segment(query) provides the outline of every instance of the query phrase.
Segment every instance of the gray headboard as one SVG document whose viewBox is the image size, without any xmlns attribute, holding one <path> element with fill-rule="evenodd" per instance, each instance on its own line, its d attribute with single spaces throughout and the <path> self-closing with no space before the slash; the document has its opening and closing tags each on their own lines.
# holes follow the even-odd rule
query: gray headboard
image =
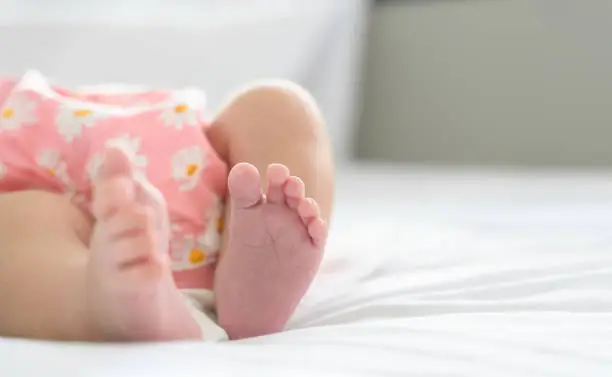
<svg viewBox="0 0 612 377">
<path fill-rule="evenodd" d="M 382 1 L 374 7 L 369 36 L 358 151 L 359 157 L 397 160 L 452 163 L 612 166 L 612 45 L 608 42 L 612 29 L 607 21 L 612 13 L 612 2 L 588 0 L 578 2 L 569 0 L 457 1 Z"/>
</svg>

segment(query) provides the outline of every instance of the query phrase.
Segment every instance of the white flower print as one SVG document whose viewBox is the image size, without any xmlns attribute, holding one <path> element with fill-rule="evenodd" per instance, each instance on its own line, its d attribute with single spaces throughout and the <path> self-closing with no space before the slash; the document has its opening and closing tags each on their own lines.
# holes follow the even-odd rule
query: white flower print
<svg viewBox="0 0 612 377">
<path fill-rule="evenodd" d="M 78 107 L 73 104 L 64 104 L 60 108 L 55 120 L 59 135 L 63 135 L 67 142 L 71 142 L 78 136 L 80 136 L 84 127 L 91 128 L 101 115 L 86 107 Z"/>
<path fill-rule="evenodd" d="M 138 137 L 132 137 L 128 134 L 124 134 L 116 138 L 108 140 L 104 143 L 107 148 L 117 148 L 122 150 L 127 156 L 130 160 L 132 164 L 136 169 L 140 173 L 144 173 L 138 169 L 143 170 L 147 167 L 148 163 L 148 159 L 146 156 L 139 154 L 141 139 Z"/>
<path fill-rule="evenodd" d="M 175 153 L 172 158 L 172 175 L 174 179 L 182 183 L 178 190 L 185 191 L 190 191 L 194 189 L 197 184 L 206 163 L 206 156 L 201 148 L 197 146 L 193 146 L 182 149 Z"/>
<path fill-rule="evenodd" d="M 104 157 L 102 153 L 98 153 L 98 154 L 93 155 L 89 160 L 86 167 L 87 173 L 91 182 L 95 182 L 97 180 L 98 172 L 100 168 L 104 159 Z"/>
<path fill-rule="evenodd" d="M 67 164 L 63 160 L 58 150 L 42 150 L 37 157 L 37 164 L 44 169 L 51 175 L 58 179 L 67 186 L 71 185 L 67 169 Z"/>
<path fill-rule="evenodd" d="M 219 198 L 215 196 L 211 205 L 206 215 L 206 227 L 205 232 L 197 239 L 209 250 L 217 250 L 220 248 L 221 236 L 224 226 L 224 207 L 223 203 Z"/>
<path fill-rule="evenodd" d="M 192 269 L 213 263 L 217 260 L 218 252 L 218 248 L 216 249 L 211 248 L 206 242 L 204 234 L 195 235 L 191 234 L 186 234 L 184 235 L 175 235 L 170 245 L 170 254 L 171 266 L 174 271 Z"/>
<path fill-rule="evenodd" d="M 186 104 L 182 103 L 177 103 L 172 106 L 167 108 L 162 112 L 160 116 L 166 127 L 173 127 L 180 130 L 185 126 L 197 127 L 200 124 L 197 110 Z"/>
<path fill-rule="evenodd" d="M 0 111 L 0 130 L 14 130 L 19 128 L 23 125 L 30 125 L 36 122 L 37 120 L 35 113 L 36 106 L 35 102 L 27 97 L 27 95 L 23 93 L 19 93 L 7 99 L 4 105 Z"/>
<path fill-rule="evenodd" d="M 137 176 L 144 177 L 145 175 L 144 168 L 145 170 L 148 164 L 148 159 L 146 156 L 138 154 L 141 141 L 139 137 L 131 137 L 125 134 L 118 137 L 105 141 L 105 148 L 114 148 L 121 149 L 127 156 L 130 160 L 136 171 L 135 172 Z M 90 181 L 92 182 L 96 181 L 101 166 L 104 160 L 105 152 L 101 152 L 92 155 L 87 163 L 86 170 Z"/>
</svg>

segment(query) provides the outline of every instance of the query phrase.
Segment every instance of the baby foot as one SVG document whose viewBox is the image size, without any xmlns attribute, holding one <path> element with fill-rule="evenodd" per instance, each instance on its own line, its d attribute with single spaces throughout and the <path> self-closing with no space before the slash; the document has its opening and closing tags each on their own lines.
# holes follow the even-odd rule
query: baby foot
<svg viewBox="0 0 612 377">
<path fill-rule="evenodd" d="M 164 201 L 159 192 L 148 184 L 135 179 L 130 161 L 120 149 L 110 149 L 107 154 L 94 189 L 93 212 L 96 221 L 90 247 L 90 258 L 88 266 L 89 307 L 94 328 L 100 330 L 106 340 L 152 341 L 201 338 L 201 332 L 174 284 L 168 262 L 168 221 Z"/>
<path fill-rule="evenodd" d="M 317 203 L 312 199 L 304 197 L 304 185 L 299 178 L 290 176 L 287 167 L 275 163 L 267 168 L 268 190 L 265 196 L 261 193 L 259 172 L 250 164 L 243 163 L 235 166 L 230 172 L 228 182 L 230 194 L 229 235 L 227 247 L 217 270 L 216 292 L 219 323 L 232 339 L 257 336 L 281 331 L 311 284 L 320 263 L 327 232 L 326 226 L 320 217 Z"/>
</svg>

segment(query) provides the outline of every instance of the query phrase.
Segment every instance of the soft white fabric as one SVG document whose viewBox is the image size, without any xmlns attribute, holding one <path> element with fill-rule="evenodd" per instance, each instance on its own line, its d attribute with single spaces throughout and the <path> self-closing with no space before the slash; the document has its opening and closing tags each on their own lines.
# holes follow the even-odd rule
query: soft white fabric
<svg viewBox="0 0 612 377">
<path fill-rule="evenodd" d="M 278 78 L 295 81 L 310 90 L 319 102 L 328 122 L 337 156 L 341 162 L 350 154 L 360 51 L 364 40 L 365 13 L 371 0 L 183 0 L 174 2 L 155 0 L 90 0 L 86 2 L 71 0 L 41 1 L 3 0 L 0 15 L 0 49 L 3 53 L 0 63 L 0 76 L 20 76 L 27 70 L 34 68 L 55 80 L 76 85 L 93 85 L 110 82 L 167 87 L 197 86 L 206 90 L 212 111 L 216 111 L 230 93 L 254 80 Z"/>
<path fill-rule="evenodd" d="M 134 346 L 65 344 L 0 340 L 0 375 L 39 376 L 193 376 L 487 376 L 610 376 L 612 370 L 612 175 L 586 174 L 497 173 L 418 170 L 398 175 L 401 167 L 340 172 L 337 207 L 327 258 L 321 270 L 321 274 L 291 322 L 290 332 L 236 343 L 192 343 Z"/>
<path fill-rule="evenodd" d="M 216 315 L 214 305 L 214 296 L 213 292 L 205 289 L 184 289 L 182 292 L 191 314 L 202 331 L 202 337 L 204 341 L 211 342 L 225 341 L 228 340 L 228 335 L 216 322 Z"/>
</svg>

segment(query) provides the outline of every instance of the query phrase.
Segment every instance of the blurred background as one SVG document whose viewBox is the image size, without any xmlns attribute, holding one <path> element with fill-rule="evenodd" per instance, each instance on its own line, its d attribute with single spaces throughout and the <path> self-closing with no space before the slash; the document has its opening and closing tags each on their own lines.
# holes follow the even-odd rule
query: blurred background
<svg viewBox="0 0 612 377">
<path fill-rule="evenodd" d="M 370 15 L 358 148 L 358 156 L 368 158 L 459 164 L 576 167 L 609 167 L 612 163 L 612 46 L 608 41 L 612 30 L 612 0 L 470 0 L 456 1 L 424 0 L 420 1 L 376 1 Z"/>
<path fill-rule="evenodd" d="M 311 91 L 325 112 L 339 164 L 360 160 L 416 164 L 582 167 L 608 167 L 612 165 L 612 45 L 608 42 L 612 27 L 612 2 L 608 0 L 423 0 L 419 1 L 367 0 L 87 0 L 2 0 L 0 16 L 0 74 L 17 75 L 33 68 L 58 81 L 74 85 L 88 85 L 112 82 L 160 86 L 200 86 L 207 91 L 213 113 L 232 91 L 255 79 L 284 78 L 299 82 Z"/>
</svg>

